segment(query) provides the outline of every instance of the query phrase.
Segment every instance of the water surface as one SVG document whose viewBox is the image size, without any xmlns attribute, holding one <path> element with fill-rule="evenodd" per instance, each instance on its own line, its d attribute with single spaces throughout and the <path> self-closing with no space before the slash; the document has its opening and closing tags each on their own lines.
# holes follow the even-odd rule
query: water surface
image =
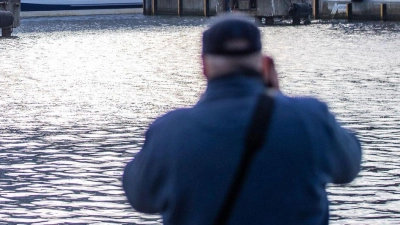
<svg viewBox="0 0 400 225">
<path fill-rule="evenodd" d="M 141 149 L 146 128 L 156 117 L 170 110 L 195 104 L 207 84 L 201 73 L 200 48 L 201 33 L 209 21 L 203 17 L 178 17 L 130 15 L 90 16 L 39 18 L 23 18 L 20 27 L 14 30 L 13 37 L 0 40 L 0 224 L 158 224 L 162 222 L 159 216 L 135 212 L 128 204 L 121 188 L 122 167 Z M 280 74 L 283 93 L 292 96 L 313 96 L 327 102 L 340 121 L 347 127 L 357 132 L 364 148 L 363 169 L 356 181 L 348 185 L 328 187 L 331 204 L 331 224 L 400 224 L 400 169 L 399 165 L 400 111 L 399 87 L 400 81 L 400 23 L 321 21 L 308 26 L 294 26 L 283 25 L 262 27 L 264 52 L 274 57 Z"/>
</svg>

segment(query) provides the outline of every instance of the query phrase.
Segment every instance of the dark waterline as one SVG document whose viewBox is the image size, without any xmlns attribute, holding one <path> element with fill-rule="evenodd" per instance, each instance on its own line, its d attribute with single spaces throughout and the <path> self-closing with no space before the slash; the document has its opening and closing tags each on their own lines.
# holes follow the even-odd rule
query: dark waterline
<svg viewBox="0 0 400 225">
<path fill-rule="evenodd" d="M 169 110 L 194 104 L 200 96 L 206 84 L 201 74 L 200 59 L 200 47 L 201 33 L 210 19 L 202 17 L 178 17 L 131 15 L 110 15 L 22 19 L 21 26 L 13 31 L 14 38 L 0 39 L 0 155 L 0 223 L 5 224 L 157 224 L 162 222 L 159 216 L 136 213 L 127 203 L 121 187 L 121 175 L 125 163 L 130 160 L 143 144 L 143 133 L 154 118 Z M 330 186 L 328 190 L 331 203 L 331 224 L 400 224 L 400 184 L 399 149 L 400 101 L 398 97 L 400 78 L 400 23 L 327 21 L 321 21 L 308 26 L 290 26 L 283 23 L 279 26 L 262 27 L 264 52 L 274 57 L 280 74 L 283 92 L 292 96 L 312 95 L 325 101 L 345 126 L 357 132 L 364 148 L 363 169 L 358 178 L 351 184 L 342 186 Z"/>
</svg>

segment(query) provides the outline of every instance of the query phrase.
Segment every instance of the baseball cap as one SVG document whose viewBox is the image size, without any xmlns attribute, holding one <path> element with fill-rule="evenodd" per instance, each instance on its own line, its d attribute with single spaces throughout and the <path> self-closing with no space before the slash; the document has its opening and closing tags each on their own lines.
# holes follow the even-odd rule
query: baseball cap
<svg viewBox="0 0 400 225">
<path fill-rule="evenodd" d="M 254 23 L 249 21 L 244 15 L 235 15 L 225 15 L 218 18 L 207 30 L 203 32 L 203 39 L 202 54 L 221 55 L 231 55 L 233 56 L 250 54 L 261 50 L 262 46 L 261 44 L 260 31 Z"/>
</svg>

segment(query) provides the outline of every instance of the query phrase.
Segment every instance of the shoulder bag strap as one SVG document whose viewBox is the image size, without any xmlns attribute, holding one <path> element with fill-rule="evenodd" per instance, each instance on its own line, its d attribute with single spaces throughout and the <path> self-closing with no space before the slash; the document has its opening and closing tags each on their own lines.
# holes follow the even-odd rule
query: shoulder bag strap
<svg viewBox="0 0 400 225">
<path fill-rule="evenodd" d="M 256 152 L 260 149 L 264 142 L 266 136 L 273 107 L 274 103 L 273 98 L 266 94 L 260 95 L 247 133 L 245 145 L 245 150 L 241 159 L 241 161 L 238 167 L 228 193 L 225 197 L 223 204 L 214 222 L 214 225 L 221 225 L 226 224 L 230 215 L 238 195 L 241 189 L 243 182 L 246 177 L 249 167 L 254 156 Z"/>
</svg>

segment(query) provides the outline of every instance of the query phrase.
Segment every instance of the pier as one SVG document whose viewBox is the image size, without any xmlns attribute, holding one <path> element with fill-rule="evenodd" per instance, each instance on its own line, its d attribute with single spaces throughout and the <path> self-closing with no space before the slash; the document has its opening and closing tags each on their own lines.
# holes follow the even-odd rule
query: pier
<svg viewBox="0 0 400 225">
<path fill-rule="evenodd" d="M 400 0 L 368 0 L 336 1 L 320 0 L 315 2 L 318 3 L 315 17 L 321 19 L 337 19 L 360 20 L 381 20 L 400 21 Z"/>
<path fill-rule="evenodd" d="M 2 31 L 2 37 L 10 37 L 14 27 L 15 28 L 20 25 L 20 10 L 21 0 L 0 0 L 0 27 Z"/>
<path fill-rule="evenodd" d="M 190 15 L 211 16 L 226 12 L 236 11 L 245 12 L 268 23 L 272 22 L 271 18 L 284 17 L 292 17 L 289 15 L 290 7 L 294 4 L 309 4 L 311 7 L 310 17 L 314 19 L 337 19 L 360 20 L 379 20 L 388 21 L 386 20 L 396 21 L 400 21 L 400 0 L 293 0 L 288 3 L 281 0 L 191 0 L 143 0 L 143 14 L 148 15 L 177 15 L 179 16 Z M 298 24 L 298 18 L 294 17 L 294 24 Z"/>
<path fill-rule="evenodd" d="M 255 18 L 255 21 L 265 25 L 273 25 L 275 20 L 288 19 L 292 19 L 292 24 L 297 25 L 311 23 L 311 19 L 330 20 L 370 20 L 393 21 L 400 21 L 400 0 L 293 0 L 289 1 L 275 0 L 143 0 L 142 8 L 115 9 L 93 10 L 82 10 L 21 12 L 21 0 L 0 0 L 0 26 L 2 38 L 11 36 L 13 29 L 19 26 L 23 17 L 62 16 L 93 15 L 106 14 L 128 14 L 161 15 L 196 16 L 214 16 L 222 13 L 235 11 L 247 13 Z"/>
</svg>

